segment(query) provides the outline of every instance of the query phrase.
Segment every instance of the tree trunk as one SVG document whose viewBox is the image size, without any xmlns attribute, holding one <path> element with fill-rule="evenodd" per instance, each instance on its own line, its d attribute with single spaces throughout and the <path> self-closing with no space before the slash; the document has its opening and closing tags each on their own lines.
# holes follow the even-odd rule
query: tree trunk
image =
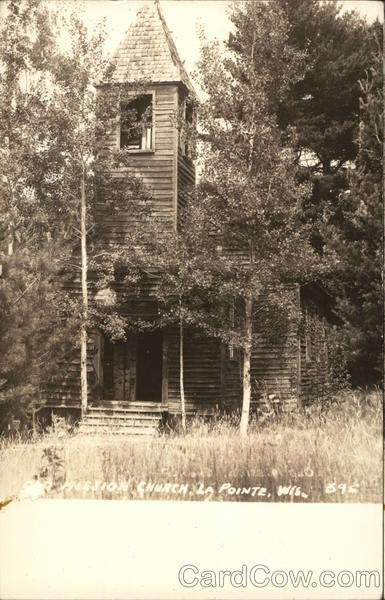
<svg viewBox="0 0 385 600">
<path fill-rule="evenodd" d="M 247 436 L 250 410 L 251 394 L 251 376 L 250 372 L 251 360 L 252 336 L 252 295 L 248 293 L 245 298 L 245 342 L 243 348 L 243 374 L 242 387 L 243 391 L 242 406 L 240 425 L 240 434 L 242 437 Z M 249 142 L 248 173 L 252 175 L 254 160 L 255 128 L 254 126 Z M 253 238 L 249 239 L 249 260 L 251 271 L 254 263 L 254 247 Z M 256 41 L 256 34 L 253 30 L 253 40 L 251 50 L 251 67 L 254 72 L 254 53 Z M 255 113 L 255 102 L 252 109 Z"/>
<path fill-rule="evenodd" d="M 243 392 L 242 409 L 240 425 L 240 436 L 247 436 L 250 409 L 251 393 L 251 379 L 250 368 L 251 360 L 252 338 L 252 299 L 251 295 L 248 295 L 245 300 L 245 343 L 243 349 Z"/>
<path fill-rule="evenodd" d="M 88 395 L 87 368 L 87 330 L 88 308 L 87 272 L 87 260 L 86 237 L 86 205 L 85 182 L 85 172 L 83 165 L 83 170 L 81 178 L 81 278 L 82 300 L 81 330 L 80 335 L 81 361 L 81 416 L 83 417 L 87 411 Z"/>
<path fill-rule="evenodd" d="M 184 339 L 183 318 L 180 313 L 180 319 L 179 323 L 180 327 L 180 343 L 179 347 L 180 353 L 179 351 L 180 365 L 180 389 L 181 411 L 181 416 L 182 428 L 184 432 L 186 429 L 186 417 L 185 404 L 184 381 Z M 181 300 L 180 303 L 181 306 Z"/>
</svg>

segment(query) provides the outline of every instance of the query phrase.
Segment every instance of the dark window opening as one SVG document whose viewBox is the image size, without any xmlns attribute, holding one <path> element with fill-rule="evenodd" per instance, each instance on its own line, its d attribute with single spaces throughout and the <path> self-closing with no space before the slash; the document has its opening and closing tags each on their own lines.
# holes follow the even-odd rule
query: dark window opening
<svg viewBox="0 0 385 600">
<path fill-rule="evenodd" d="M 145 94 L 137 97 L 129 102 L 121 103 L 120 128 L 120 147 L 139 150 L 151 150 L 153 146 L 152 100 L 152 94 Z"/>
<path fill-rule="evenodd" d="M 194 112 L 192 104 L 186 100 L 185 117 L 187 128 L 187 135 L 185 140 L 185 144 L 184 151 L 185 155 L 191 157 L 192 153 L 192 142 L 191 144 L 192 129 L 194 122 Z"/>
<path fill-rule="evenodd" d="M 192 157 L 193 145 L 193 130 L 195 122 L 194 106 L 191 100 L 187 96 L 179 95 L 179 120 L 178 124 L 179 140 L 179 147 L 185 156 Z"/>
<path fill-rule="evenodd" d="M 186 122 L 189 124 L 193 124 L 194 116 L 193 107 L 191 103 L 187 102 L 186 103 Z"/>
</svg>

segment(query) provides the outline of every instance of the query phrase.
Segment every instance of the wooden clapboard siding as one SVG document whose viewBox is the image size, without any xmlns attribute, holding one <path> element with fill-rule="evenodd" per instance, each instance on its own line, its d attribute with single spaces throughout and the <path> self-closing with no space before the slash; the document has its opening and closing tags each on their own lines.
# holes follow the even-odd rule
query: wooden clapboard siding
<svg viewBox="0 0 385 600">
<path fill-rule="evenodd" d="M 100 332 L 94 331 L 89 333 L 88 346 L 88 390 L 89 402 L 107 397 L 106 399 L 116 399 L 135 400 L 135 367 L 136 353 L 134 332 L 128 335 L 129 344 L 125 350 L 125 362 L 123 362 L 123 345 L 117 344 L 116 355 L 114 359 L 118 362 L 117 378 L 112 389 L 107 394 L 103 387 L 103 371 L 101 366 L 103 359 L 104 346 Z M 77 348 L 61 362 L 61 375 L 56 380 L 45 386 L 43 397 L 48 406 L 59 406 L 80 407 L 80 352 Z M 148 276 L 137 287 L 136 293 L 128 292 L 122 284 L 117 283 L 115 287 L 118 295 L 124 293 L 125 303 L 122 313 L 134 320 L 137 318 L 152 321 L 157 317 L 157 306 L 152 293 L 155 281 Z M 61 283 L 64 291 L 70 294 L 73 299 L 81 299 L 80 279 L 77 273 L 64 278 Z M 88 284 L 90 310 L 95 305 L 95 295 L 92 274 L 90 274 Z M 119 375 L 119 364 L 121 373 Z"/>
<path fill-rule="evenodd" d="M 285 403 L 306 403 L 317 398 L 322 398 L 328 385 L 329 370 L 327 349 L 328 313 L 325 303 L 308 291 L 299 293 L 299 286 L 286 286 L 287 293 L 296 294 L 304 316 L 298 332 L 293 330 L 286 340 L 281 340 L 279 344 L 269 343 L 261 339 L 252 349 L 251 373 L 252 381 L 259 384 L 259 393 L 253 392 L 252 409 L 256 408 L 264 399 L 264 394 L 274 394 Z M 230 358 L 229 348 L 212 339 L 208 339 L 196 332 L 186 330 L 184 344 L 184 367 L 186 406 L 187 412 L 210 413 L 220 407 L 228 411 L 239 410 L 242 400 L 242 353 L 238 350 L 234 350 L 233 358 Z M 180 411 L 179 366 L 179 328 L 171 328 L 164 336 L 162 400 L 166 410 L 177 415 Z M 63 362 L 62 371 L 63 377 L 47 386 L 45 396 L 48 405 L 64 405 L 80 407 L 80 361 L 78 351 L 74 350 L 73 355 Z M 139 317 L 151 320 L 156 318 L 157 307 L 151 292 L 154 282 L 150 279 L 142 283 L 137 295 L 128 296 L 124 312 L 132 318 Z M 89 342 L 89 361 L 88 365 L 90 401 L 100 398 L 100 389 L 103 384 L 99 360 L 103 350 L 97 335 L 91 335 Z M 307 357 L 306 348 L 306 310 L 311 322 L 311 355 Z M 75 277 L 64 286 L 75 295 L 80 294 L 78 277 Z M 134 369 L 130 369 L 130 379 L 124 384 L 130 388 L 129 399 L 135 399 L 134 382 Z M 324 326 L 326 335 L 320 335 L 319 323 Z"/>
<path fill-rule="evenodd" d="M 328 336 L 332 327 L 328 299 L 318 288 L 301 288 L 301 301 L 302 321 L 299 333 L 300 363 L 301 369 L 301 402 L 305 405 L 314 400 L 321 400 L 325 398 L 330 383 L 330 376 L 328 350 Z"/>
<path fill-rule="evenodd" d="M 223 344 L 222 382 L 223 388 L 222 409 L 226 412 L 232 412 L 240 409 L 242 400 L 242 363 L 241 352 L 237 349 L 233 351 L 233 356 L 231 359 L 228 345 Z"/>
<path fill-rule="evenodd" d="M 220 397 L 220 345 L 217 340 L 209 339 L 190 329 L 185 331 L 184 340 L 184 378 L 186 409 L 189 412 L 212 412 L 217 409 Z M 168 411 L 172 414 L 178 414 L 180 410 L 180 382 L 179 353 L 179 333 L 177 328 L 170 328 L 168 335 Z"/>
<path fill-rule="evenodd" d="M 296 401 L 297 397 L 297 351 L 290 344 L 286 344 L 274 349 L 265 342 L 261 342 L 257 350 L 253 348 L 251 363 L 251 370 L 252 386 L 255 386 L 257 390 L 253 396 L 253 400 L 258 403 L 264 401 L 264 395 L 274 394 L 280 401 L 285 402 Z"/>
<path fill-rule="evenodd" d="M 129 31 L 114 56 L 113 85 L 138 81 L 154 81 L 139 92 L 153 95 L 153 148 L 149 151 L 132 151 L 129 155 L 129 165 L 112 173 L 113 177 L 121 178 L 127 175 L 139 177 L 151 193 L 154 212 L 164 218 L 164 228 L 183 227 L 183 213 L 188 201 L 189 191 L 195 186 L 195 166 L 182 150 L 178 138 L 178 108 L 188 95 L 194 92 L 161 13 L 159 5 L 147 2 L 138 13 L 137 21 Z M 304 403 L 323 396 L 328 385 L 329 370 L 327 346 L 327 322 L 325 322 L 326 334 L 320 324 L 329 317 L 325 296 L 312 286 L 306 288 L 293 285 L 281 288 L 293 296 L 296 306 L 304 312 L 299 330 L 293 328 L 279 343 L 270 341 L 262 336 L 252 344 L 251 377 L 253 385 L 252 407 L 257 408 L 268 394 L 273 394 L 284 403 Z M 242 399 L 242 352 L 235 349 L 231 357 L 228 346 L 186 328 L 184 343 L 184 376 L 187 412 L 211 413 L 219 407 L 224 410 L 240 409 Z M 105 390 L 110 374 L 103 371 L 104 341 L 100 332 L 93 332 L 88 339 L 88 359 L 89 399 L 117 398 L 136 399 L 136 364 L 137 354 L 135 334 L 129 334 L 127 345 L 117 344 L 114 351 L 116 378 L 110 384 L 110 390 Z M 162 380 L 162 408 L 173 414 L 180 413 L 179 329 L 175 326 L 163 331 Z M 62 375 L 45 387 L 45 399 L 48 405 L 80 407 L 80 351 L 75 349 L 61 363 Z M 114 286 L 122 305 L 122 313 L 131 319 L 157 320 L 157 306 L 154 296 L 155 278 L 148 277 L 135 287 L 128 288 L 118 279 Z M 123 208 L 109 212 L 103 198 L 99 201 L 97 218 L 103 226 L 99 242 L 106 249 L 126 244 L 129 233 L 136 224 L 133 214 Z M 82 299 L 79 275 L 77 271 L 72 275 L 63 276 L 62 289 L 78 300 Z M 118 149 L 120 142 L 120 123 L 118 114 L 104 142 L 105 151 Z M 249 261 L 247 247 L 223 249 L 239 264 Z M 95 292 L 91 273 L 89 278 L 90 310 L 95 304 Z M 98 94 L 108 93 L 107 82 L 101 79 Z M 310 342 L 312 353 L 306 351 Z"/>
<path fill-rule="evenodd" d="M 189 190 L 191 192 L 195 185 L 195 166 L 191 159 L 183 154 L 182 150 L 178 147 L 178 197 L 177 201 L 178 219 L 178 226 L 183 225 L 183 209 L 187 206 Z"/>
<path fill-rule="evenodd" d="M 253 343 L 251 363 L 251 374 L 253 394 L 252 400 L 253 404 L 257 405 L 264 402 L 269 394 L 273 394 L 283 403 L 297 403 L 299 391 L 298 386 L 298 353 L 297 328 L 292 327 L 287 333 L 284 339 L 277 341 L 270 341 L 261 336 Z M 298 285 L 281 285 L 280 288 L 282 293 L 287 295 L 288 299 L 299 309 Z M 254 328 L 258 330 L 258 313 L 255 318 Z"/>
<path fill-rule="evenodd" d="M 126 174 L 140 178 L 152 196 L 154 212 L 163 218 L 173 226 L 176 219 L 177 195 L 177 158 L 175 145 L 176 129 L 176 119 L 178 88 L 176 84 L 163 85 L 155 84 L 144 91 L 148 93 L 153 93 L 153 151 L 131 152 L 128 167 L 123 169 L 115 169 L 113 175 L 117 178 Z M 107 214 L 105 213 L 102 202 L 99 207 L 100 213 L 99 218 L 103 220 L 104 237 L 112 244 L 124 244 L 125 238 L 125 232 L 134 226 L 132 215 L 122 210 Z M 119 123 L 117 120 L 115 130 L 106 140 L 106 147 L 113 150 L 119 147 L 120 139 Z"/>
</svg>

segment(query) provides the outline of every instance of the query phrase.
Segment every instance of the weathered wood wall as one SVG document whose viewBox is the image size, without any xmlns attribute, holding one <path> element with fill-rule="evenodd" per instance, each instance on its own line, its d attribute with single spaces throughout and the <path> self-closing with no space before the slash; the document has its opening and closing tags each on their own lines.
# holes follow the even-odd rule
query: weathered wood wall
<svg viewBox="0 0 385 600">
<path fill-rule="evenodd" d="M 75 349 L 61 361 L 61 375 L 57 377 L 52 381 L 44 385 L 42 393 L 42 397 L 47 407 L 58 406 L 80 408 L 80 350 Z M 95 346 L 93 340 L 89 338 L 88 345 L 88 361 L 87 368 L 89 384 L 89 399 L 91 399 L 91 395 L 96 384 L 96 378 L 93 358 Z"/>
<path fill-rule="evenodd" d="M 183 223 L 183 211 L 186 206 L 188 201 L 189 191 L 192 191 L 195 185 L 195 167 L 191 159 L 187 156 L 183 154 L 182 150 L 178 147 L 178 167 L 177 171 L 178 183 L 178 192 L 177 205 L 178 215 L 177 222 L 179 228 Z"/>
<path fill-rule="evenodd" d="M 198 332 L 187 329 L 184 336 L 184 381 L 186 408 L 187 412 L 213 413 L 218 407 L 220 400 L 221 383 L 220 366 L 220 343 L 216 340 L 207 338 Z M 180 412 L 180 379 L 179 356 L 179 333 L 178 328 L 170 328 L 168 335 L 168 409 L 171 414 L 176 414 Z"/>
<path fill-rule="evenodd" d="M 302 321 L 299 332 L 300 359 L 301 389 L 300 395 L 301 403 L 305 405 L 316 400 L 323 400 L 326 396 L 330 384 L 329 353 L 329 339 L 332 327 L 327 296 L 314 287 L 301 289 L 301 299 Z"/>
<path fill-rule="evenodd" d="M 299 363 L 296 325 L 292 324 L 288 329 L 281 332 L 277 337 L 269 337 L 269 331 L 264 334 L 259 334 L 253 343 L 251 366 L 251 373 L 253 396 L 252 403 L 254 408 L 266 402 L 274 401 L 286 405 L 296 405 L 298 401 L 298 371 Z M 283 301 L 294 310 L 299 310 L 298 285 L 281 285 L 278 292 L 285 297 Z M 259 304 L 268 302 L 269 294 L 262 294 Z M 254 318 L 254 329 L 258 331 L 258 310 Z M 256 308 L 258 309 L 258 302 Z"/>
<path fill-rule="evenodd" d="M 310 289 L 300 291 L 299 285 L 286 286 L 286 293 L 292 296 L 294 304 L 304 313 L 299 331 L 294 329 L 277 343 L 262 334 L 253 346 L 251 364 L 252 394 L 252 408 L 256 409 L 271 395 L 281 402 L 288 404 L 306 403 L 312 398 L 322 396 L 327 386 L 328 370 L 327 345 L 327 310 L 324 297 Z M 153 93 L 154 152 L 134 152 L 130 157 L 129 173 L 141 177 L 153 196 L 156 209 L 172 227 L 180 225 L 189 192 L 195 182 L 195 168 L 190 158 L 183 153 L 178 141 L 177 116 L 179 90 L 177 84 L 153 85 L 148 91 Z M 242 397 L 242 352 L 236 349 L 230 354 L 228 346 L 213 339 L 208 339 L 187 328 L 184 343 L 184 374 L 187 412 L 211 413 L 218 408 L 232 410 L 240 408 Z M 108 370 L 103 374 L 103 354 L 106 350 L 101 335 L 96 333 L 89 340 L 89 400 L 104 399 L 135 400 L 135 335 L 130 336 L 130 346 L 117 345 L 111 350 L 118 374 L 115 381 L 108 383 Z M 180 412 L 179 361 L 179 332 L 176 326 L 165 331 L 163 337 L 163 371 L 162 402 L 171 415 Z M 75 350 L 63 363 L 61 379 L 47 386 L 46 400 L 49 405 L 80 406 L 80 367 L 79 352 Z M 152 318 L 156 315 L 156 305 L 151 293 L 156 280 L 149 278 L 139 287 L 136 295 L 126 295 L 124 312 L 131 317 Z M 132 226 L 132 216 L 121 210 L 106 214 L 101 211 L 107 238 L 113 244 L 125 244 L 128 228 Z M 80 296 L 79 276 L 75 275 L 65 280 L 64 287 L 75 298 Z M 119 141 L 119 123 L 105 143 L 111 148 L 117 148 Z M 117 293 L 125 295 L 124 285 L 117 284 Z M 92 281 L 90 287 L 91 307 L 93 302 Z M 258 314 L 254 326 L 258 330 Z M 118 177 L 122 174 L 118 171 L 114 175 Z"/>
<path fill-rule="evenodd" d="M 170 84 L 166 85 L 153 85 L 145 89 L 142 93 L 153 93 L 153 148 L 149 150 L 135 150 L 130 152 L 130 158 L 128 167 L 117 169 L 113 173 L 115 177 L 123 176 L 126 174 L 140 178 L 152 197 L 152 206 L 156 215 L 162 217 L 172 228 L 176 222 L 177 200 L 177 130 L 176 126 L 178 89 L 177 85 Z M 133 219 L 129 211 L 120 210 L 116 211 L 103 211 L 102 203 L 99 208 L 100 214 L 100 219 L 103 219 L 103 230 L 105 239 L 110 243 L 124 245 L 128 230 L 133 226 Z M 119 149 L 120 141 L 120 127 L 119 122 L 117 118 L 112 124 L 110 133 L 106 139 L 105 148 L 113 151 Z"/>
<path fill-rule="evenodd" d="M 251 408 L 253 412 L 263 409 L 270 403 L 270 405 L 282 404 L 296 406 L 298 401 L 300 385 L 299 376 L 299 352 L 297 332 L 295 325 L 289 329 L 287 333 L 278 339 L 274 339 L 260 332 L 260 325 L 258 321 L 258 310 L 267 299 L 267 294 L 263 294 L 259 301 L 254 303 L 254 330 L 256 334 L 253 340 L 251 363 L 251 381 L 252 389 Z M 222 358 L 223 370 L 222 368 L 223 406 L 226 411 L 239 410 L 242 404 L 242 381 L 243 377 L 242 366 L 243 359 L 242 350 L 234 348 L 231 354 L 228 345 L 223 345 Z M 286 296 L 286 301 L 292 303 L 294 307 L 299 309 L 299 294 L 297 285 L 281 286 L 282 294 Z"/>
<path fill-rule="evenodd" d="M 178 86 L 173 84 L 152 86 L 146 91 L 153 94 L 154 152 L 135 152 L 131 154 L 129 173 L 140 177 L 153 196 L 156 212 L 168 221 L 171 227 L 176 224 L 178 159 L 177 154 L 177 138 L 176 119 L 178 96 Z M 78 352 L 74 350 L 73 354 L 63 362 L 61 378 L 48 386 L 45 395 L 48 404 L 78 404 L 80 400 L 80 392 L 79 381 L 80 365 Z M 103 232 L 108 242 L 117 245 L 124 245 L 128 230 L 132 225 L 132 214 L 123 210 L 107 211 L 99 206 L 99 218 L 103 220 Z M 153 281 L 146 281 L 139 292 L 141 299 L 137 297 L 127 298 L 126 311 L 132 316 L 151 317 L 154 312 L 154 305 L 150 296 Z M 88 368 L 90 381 L 89 392 L 91 397 L 100 384 L 95 375 L 94 344 L 90 338 L 89 347 L 89 363 Z M 77 273 L 63 280 L 63 289 L 75 298 L 80 298 L 80 283 Z M 105 148 L 118 149 L 120 141 L 119 120 L 116 120 L 116 126 L 105 141 Z M 119 177 L 123 173 L 116 171 L 115 176 Z M 117 286 L 119 292 L 125 292 Z M 92 304 L 92 289 L 90 291 Z"/>
<path fill-rule="evenodd" d="M 238 349 L 233 349 L 232 354 L 228 345 L 223 343 L 221 349 L 222 360 L 221 377 L 221 409 L 225 412 L 230 413 L 234 411 L 240 410 L 242 399 L 242 364 L 241 351 Z"/>
</svg>

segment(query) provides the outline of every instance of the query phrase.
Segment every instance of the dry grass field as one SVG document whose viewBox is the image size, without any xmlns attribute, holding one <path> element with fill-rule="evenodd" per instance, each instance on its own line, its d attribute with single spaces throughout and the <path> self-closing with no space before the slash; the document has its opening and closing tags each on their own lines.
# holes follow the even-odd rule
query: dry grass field
<svg viewBox="0 0 385 600">
<path fill-rule="evenodd" d="M 68 433 L 59 423 L 43 436 L 27 439 L 0 439 L 0 499 L 21 495 L 26 497 L 69 498 L 210 500 L 227 501 L 380 502 L 382 497 L 382 395 L 379 391 L 369 392 L 358 391 L 343 395 L 326 410 L 313 407 L 305 413 L 295 413 L 271 419 L 262 424 L 252 421 L 247 439 L 240 439 L 235 423 L 226 418 L 209 423 L 197 420 L 191 423 L 187 434 L 170 433 L 149 439 L 122 438 L 117 435 L 107 434 L 98 437 Z"/>
</svg>

